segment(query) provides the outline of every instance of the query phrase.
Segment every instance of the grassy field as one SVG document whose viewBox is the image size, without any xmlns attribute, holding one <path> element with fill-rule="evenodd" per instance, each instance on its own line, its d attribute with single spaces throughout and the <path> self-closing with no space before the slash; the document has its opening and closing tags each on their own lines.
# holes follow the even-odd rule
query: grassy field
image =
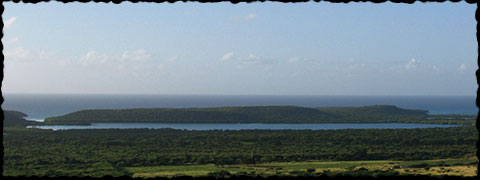
<svg viewBox="0 0 480 180">
<path fill-rule="evenodd" d="M 165 166 L 141 167 L 129 167 L 125 168 L 128 172 L 132 173 L 134 178 L 138 177 L 142 178 L 163 177 L 188 176 L 198 177 L 203 176 L 222 176 L 237 175 L 260 176 L 266 177 L 275 175 L 282 176 L 297 176 L 336 175 L 348 174 L 367 175 L 375 176 L 383 173 L 383 175 L 419 175 L 442 176 L 446 175 L 451 176 L 463 176 L 467 177 L 476 175 L 478 160 L 474 157 L 470 158 L 458 159 L 424 160 L 420 161 L 348 161 L 318 162 L 314 161 L 310 162 L 286 162 L 270 163 L 250 165 L 246 164 L 242 165 L 221 165 L 217 166 L 212 164 L 204 165 Z"/>
</svg>

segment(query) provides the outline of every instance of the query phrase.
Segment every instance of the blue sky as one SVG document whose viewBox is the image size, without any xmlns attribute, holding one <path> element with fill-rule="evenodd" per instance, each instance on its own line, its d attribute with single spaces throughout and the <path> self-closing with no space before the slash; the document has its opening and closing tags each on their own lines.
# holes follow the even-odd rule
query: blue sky
<svg viewBox="0 0 480 180">
<path fill-rule="evenodd" d="M 30 4 L 3 3 L 5 10 L 2 16 L 5 25 L 3 40 L 5 60 L 4 79 L 2 89 L 3 93 L 41 93 L 184 94 L 228 94 L 313 95 L 475 95 L 477 87 L 474 73 L 477 68 L 477 47 L 474 12 L 477 6 L 464 3 L 425 3 L 405 4 L 383 3 L 364 3 L 334 4 L 325 2 L 319 3 L 238 3 L 188 3 L 178 2 L 173 4 L 129 3 L 116 4 L 94 3 L 51 3 Z"/>
</svg>

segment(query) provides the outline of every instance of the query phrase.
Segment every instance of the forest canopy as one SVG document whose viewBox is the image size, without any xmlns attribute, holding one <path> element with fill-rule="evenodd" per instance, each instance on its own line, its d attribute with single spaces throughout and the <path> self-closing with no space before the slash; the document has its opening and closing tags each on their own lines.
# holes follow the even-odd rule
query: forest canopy
<svg viewBox="0 0 480 180">
<path fill-rule="evenodd" d="M 149 108 L 127 109 L 105 109 L 83 110 L 56 117 L 50 117 L 45 119 L 45 123 L 56 124 L 84 124 L 106 122 L 147 122 L 170 123 L 348 123 L 371 122 L 404 122 L 408 120 L 424 120 L 427 116 L 429 111 L 423 110 L 417 110 L 403 109 L 395 106 L 387 105 L 376 105 L 374 106 L 352 107 L 338 107 L 312 108 L 293 106 L 256 106 L 234 107 L 196 108 Z"/>
<path fill-rule="evenodd" d="M 224 130 L 192 131 L 168 129 L 113 129 L 91 130 L 64 130 L 54 131 L 50 130 L 18 128 L 6 130 L 4 138 L 4 175 L 8 176 L 29 175 L 70 175 L 85 176 L 106 174 L 115 176 L 124 174 L 123 167 L 143 167 L 173 165 L 230 164 L 250 164 L 276 162 L 335 161 L 398 160 L 425 160 L 455 158 L 463 158 L 475 154 L 478 134 L 474 125 L 449 128 L 402 129 L 359 129 L 337 130 L 246 130 L 234 131 Z"/>
<path fill-rule="evenodd" d="M 3 125 L 6 126 L 24 126 L 28 124 L 29 122 L 24 118 L 27 117 L 27 114 L 21 112 L 8 110 L 4 110 L 4 118 Z"/>
</svg>

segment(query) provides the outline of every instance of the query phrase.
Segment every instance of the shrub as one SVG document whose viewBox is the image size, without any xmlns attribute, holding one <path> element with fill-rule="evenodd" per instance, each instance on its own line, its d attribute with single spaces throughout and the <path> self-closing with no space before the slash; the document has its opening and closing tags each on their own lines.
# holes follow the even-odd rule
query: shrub
<svg viewBox="0 0 480 180">
<path fill-rule="evenodd" d="M 224 170 L 219 170 L 221 171 L 216 171 L 208 173 L 207 176 L 209 176 L 217 178 L 227 178 L 231 176 L 231 172 L 230 174 L 229 172 Z"/>
</svg>

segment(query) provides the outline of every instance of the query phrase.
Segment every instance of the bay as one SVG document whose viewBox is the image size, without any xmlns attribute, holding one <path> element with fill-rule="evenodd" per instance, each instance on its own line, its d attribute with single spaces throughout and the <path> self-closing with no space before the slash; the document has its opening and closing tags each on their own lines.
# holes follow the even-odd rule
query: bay
<svg viewBox="0 0 480 180">
<path fill-rule="evenodd" d="M 314 124 L 281 124 L 259 123 L 181 123 L 93 123 L 90 125 L 49 125 L 27 126 L 27 128 L 34 128 L 58 130 L 83 129 L 158 129 L 167 128 L 187 130 L 251 130 L 255 129 L 274 130 L 329 130 L 352 129 L 403 129 L 426 128 L 435 128 L 439 127 L 443 128 L 460 126 L 458 125 L 434 124 L 404 123 L 336 123 Z"/>
</svg>

